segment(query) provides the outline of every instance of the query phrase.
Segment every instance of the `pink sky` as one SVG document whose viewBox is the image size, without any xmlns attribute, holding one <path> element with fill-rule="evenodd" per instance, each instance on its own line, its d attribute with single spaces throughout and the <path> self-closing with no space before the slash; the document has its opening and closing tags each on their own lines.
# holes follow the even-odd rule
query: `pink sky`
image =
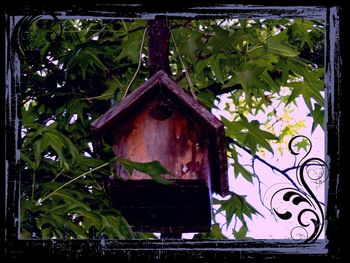
<svg viewBox="0 0 350 263">
<path fill-rule="evenodd" d="M 265 206 L 261 203 L 258 191 L 258 180 L 254 177 L 253 184 L 247 181 L 241 176 L 234 178 L 232 165 L 229 169 L 229 177 L 230 189 L 240 195 L 246 195 L 247 201 L 255 207 L 263 216 L 253 216 L 252 220 L 247 219 L 247 222 L 249 230 L 247 236 L 257 239 L 286 239 L 291 238 L 290 234 L 294 226 L 290 221 L 277 220 Z M 317 157 L 324 160 L 325 152 L 325 143 L 324 132 L 319 126 L 311 135 L 312 117 L 307 117 L 308 110 L 302 98 L 297 99 L 298 107 L 293 106 L 293 111 L 289 116 L 297 121 L 302 120 L 305 124 L 305 128 L 300 129 L 299 134 L 304 135 L 311 139 L 313 147 L 308 157 Z M 289 187 L 293 185 L 282 175 L 277 172 L 272 171 L 269 167 L 257 160 L 255 163 L 255 169 L 261 181 L 261 191 L 264 204 L 268 207 L 272 194 L 276 191 L 284 187 Z M 263 159 L 269 163 L 281 169 L 285 169 L 293 165 L 295 158 L 288 150 L 281 155 L 279 151 L 274 150 L 274 155 L 266 151 Z M 310 187 L 315 194 L 319 201 L 324 202 L 325 196 L 325 184 L 316 184 L 311 182 Z M 243 158 L 241 160 L 249 165 L 252 156 L 242 151 Z M 228 118 L 228 114 L 222 110 L 214 112 L 217 116 L 222 115 Z M 232 223 L 228 230 L 223 232 L 228 236 L 232 237 Z M 263 114 L 249 118 L 250 120 L 264 118 Z M 283 114 L 284 108 L 280 107 L 277 110 L 277 114 Z M 288 174 L 295 179 L 295 170 L 291 170 Z M 227 101 L 223 100 L 219 106 L 222 109 Z M 225 222 L 225 219 L 222 215 L 221 222 Z M 324 234 L 321 234 L 320 238 L 324 238 Z M 272 148 L 276 149 L 277 144 Z M 291 209 L 294 207 L 287 207 Z"/>
</svg>

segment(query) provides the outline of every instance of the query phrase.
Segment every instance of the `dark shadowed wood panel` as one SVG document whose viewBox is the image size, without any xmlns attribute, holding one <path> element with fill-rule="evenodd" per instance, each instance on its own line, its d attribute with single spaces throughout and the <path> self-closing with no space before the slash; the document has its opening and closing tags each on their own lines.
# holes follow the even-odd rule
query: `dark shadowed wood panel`
<svg viewBox="0 0 350 263">
<path fill-rule="evenodd" d="M 110 178 L 109 180 L 108 191 L 113 207 L 117 208 L 127 220 L 134 231 L 158 232 L 167 233 L 204 232 L 210 231 L 211 221 L 210 193 L 205 180 L 178 180 L 172 185 L 162 185 L 150 180 L 133 180 L 123 181 Z"/>
</svg>

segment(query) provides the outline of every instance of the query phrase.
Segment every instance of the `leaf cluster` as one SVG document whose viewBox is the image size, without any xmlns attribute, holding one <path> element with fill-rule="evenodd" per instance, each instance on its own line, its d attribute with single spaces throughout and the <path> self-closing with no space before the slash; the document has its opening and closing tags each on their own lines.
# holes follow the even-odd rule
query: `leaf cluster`
<svg viewBox="0 0 350 263">
<path fill-rule="evenodd" d="M 104 190 L 103 179 L 111 174 L 110 167 L 106 166 L 81 177 L 86 172 L 100 166 L 113 157 L 110 146 L 104 145 L 101 153 L 97 154 L 92 147 L 93 141 L 89 126 L 91 122 L 124 97 L 127 87 L 137 68 L 141 67 L 130 88 L 130 92 L 144 82 L 148 75 L 148 46 L 141 47 L 143 33 L 147 25 L 146 20 L 100 20 L 96 19 L 62 20 L 36 19 L 27 24 L 20 40 L 19 54 L 21 59 L 21 102 L 22 141 L 21 158 L 22 190 L 21 221 L 22 236 L 28 238 L 122 238 L 155 237 L 151 235 L 133 233 L 122 215 L 111 207 Z M 307 20 L 260 20 L 214 19 L 210 20 L 170 20 L 169 25 L 172 30 L 178 51 L 176 53 L 174 43 L 170 43 L 169 61 L 173 76 L 185 90 L 189 90 L 179 55 L 187 68 L 197 97 L 202 104 L 210 110 L 215 109 L 223 94 L 229 96 L 235 106 L 232 119 L 222 118 L 226 128 L 226 136 L 250 149 L 253 154 L 262 149 L 272 152 L 271 142 L 280 139 L 277 135 L 264 129 L 262 120 L 247 118 L 269 108 L 273 99 L 287 105 L 295 102 L 300 95 L 304 100 L 314 121 L 312 131 L 324 122 L 323 74 L 323 60 L 318 58 L 323 49 L 323 25 L 319 21 Z M 246 238 L 247 230 L 245 219 L 259 213 L 241 196 L 231 193 L 228 200 L 213 200 L 219 206 L 218 213 L 225 213 L 227 227 L 235 216 L 243 223 L 238 231 L 234 227 L 233 234 L 237 239 Z M 157 162 L 137 163 L 121 159 L 121 163 L 127 171 L 137 170 L 148 174 L 158 183 L 169 184 L 161 175 L 170 173 Z M 234 176 L 242 175 L 248 181 L 253 182 L 253 174 L 242 165 L 232 144 L 228 144 L 228 156 L 234 160 Z M 224 238 L 218 225 L 213 225 L 212 233 L 195 236 L 199 238 Z M 286 97 L 281 94 L 281 87 L 288 87 L 290 93 Z M 39 202 L 42 198 L 54 192 L 45 202 Z M 138 65 L 140 49 L 142 54 L 141 65 Z"/>
</svg>

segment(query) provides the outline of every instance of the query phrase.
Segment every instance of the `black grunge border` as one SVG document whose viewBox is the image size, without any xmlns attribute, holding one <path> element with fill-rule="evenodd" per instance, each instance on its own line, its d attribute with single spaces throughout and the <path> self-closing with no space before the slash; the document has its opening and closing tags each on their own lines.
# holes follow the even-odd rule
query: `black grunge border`
<svg viewBox="0 0 350 263">
<path fill-rule="evenodd" d="M 106 262 L 164 262 L 169 260 L 199 262 L 260 262 L 266 260 L 273 262 L 297 261 L 334 262 L 342 262 L 342 255 L 345 241 L 343 241 L 344 204 L 342 200 L 345 187 L 345 150 L 345 104 L 348 98 L 347 84 L 350 76 L 344 69 L 348 63 L 345 57 L 349 54 L 345 51 L 350 48 L 345 45 L 345 21 L 350 18 L 339 1 L 263 1 L 210 1 L 169 1 L 165 4 L 155 0 L 152 5 L 138 1 L 119 1 L 107 0 L 92 4 L 70 0 L 42 1 L 38 3 L 33 0 L 26 3 L 5 0 L 1 5 L 1 61 L 2 84 L 0 89 L 1 99 L 1 137 L 0 146 L 3 157 L 1 161 L 1 206 L 2 210 L 1 239 L 1 251 L 6 255 L 0 259 L 4 262 L 86 262 L 99 260 Z M 11 45 L 12 32 L 19 17 L 34 15 L 65 17 L 97 17 L 104 18 L 119 17 L 130 18 L 135 17 L 151 19 L 159 15 L 166 15 L 172 18 L 190 17 L 205 18 L 219 17 L 264 18 L 298 17 L 324 19 L 326 23 L 326 40 L 325 64 L 326 72 L 327 130 L 326 135 L 329 172 L 327 208 L 325 213 L 326 240 L 319 240 L 312 244 L 293 243 L 289 240 L 216 241 L 156 240 L 65 240 L 20 240 L 18 235 L 19 227 L 19 158 L 18 139 L 20 132 L 18 113 L 18 102 L 16 93 L 19 89 L 19 61 Z"/>
</svg>

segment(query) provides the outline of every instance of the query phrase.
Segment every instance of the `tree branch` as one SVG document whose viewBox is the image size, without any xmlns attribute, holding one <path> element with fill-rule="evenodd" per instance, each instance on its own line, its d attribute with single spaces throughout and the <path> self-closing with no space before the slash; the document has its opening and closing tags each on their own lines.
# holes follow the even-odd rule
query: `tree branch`
<svg viewBox="0 0 350 263">
<path fill-rule="evenodd" d="M 276 171 L 280 173 L 282 175 L 289 181 L 290 181 L 293 186 L 299 191 L 307 196 L 311 196 L 309 194 L 304 192 L 294 181 L 287 173 L 287 171 L 288 171 L 299 168 L 296 166 L 295 166 L 282 170 L 268 162 L 264 160 L 264 159 L 257 155 L 253 155 L 250 149 L 247 148 L 231 138 L 227 138 L 228 142 L 233 144 L 239 147 L 251 155 L 255 157 L 253 158 L 258 160 L 269 167 L 274 171 Z M 323 202 L 318 201 L 320 204 L 325 205 Z"/>
<path fill-rule="evenodd" d="M 265 203 L 263 201 L 262 196 L 261 185 L 262 183 L 259 176 L 258 175 L 255 170 L 255 157 L 257 156 L 253 157 L 252 164 L 252 168 L 254 176 L 257 178 L 258 182 L 258 192 L 260 201 L 263 206 L 272 213 L 271 209 L 265 205 Z"/>
<path fill-rule="evenodd" d="M 237 90 L 243 89 L 241 88 L 243 87 L 239 84 L 224 88 L 221 87 L 223 86 L 217 83 L 214 83 L 203 89 L 213 92 L 216 95 L 220 95 Z"/>
<path fill-rule="evenodd" d="M 266 161 L 259 156 L 255 154 L 254 157 L 256 159 L 263 163 L 269 167 L 274 171 L 276 171 L 283 175 L 286 179 L 290 181 L 295 188 L 297 188 L 297 190 L 301 191 L 301 189 L 299 187 L 289 175 L 285 172 L 277 167 Z M 227 138 L 229 142 L 234 144 L 242 149 L 246 152 L 253 156 L 253 155 L 250 149 L 247 148 L 231 138 Z"/>
</svg>

